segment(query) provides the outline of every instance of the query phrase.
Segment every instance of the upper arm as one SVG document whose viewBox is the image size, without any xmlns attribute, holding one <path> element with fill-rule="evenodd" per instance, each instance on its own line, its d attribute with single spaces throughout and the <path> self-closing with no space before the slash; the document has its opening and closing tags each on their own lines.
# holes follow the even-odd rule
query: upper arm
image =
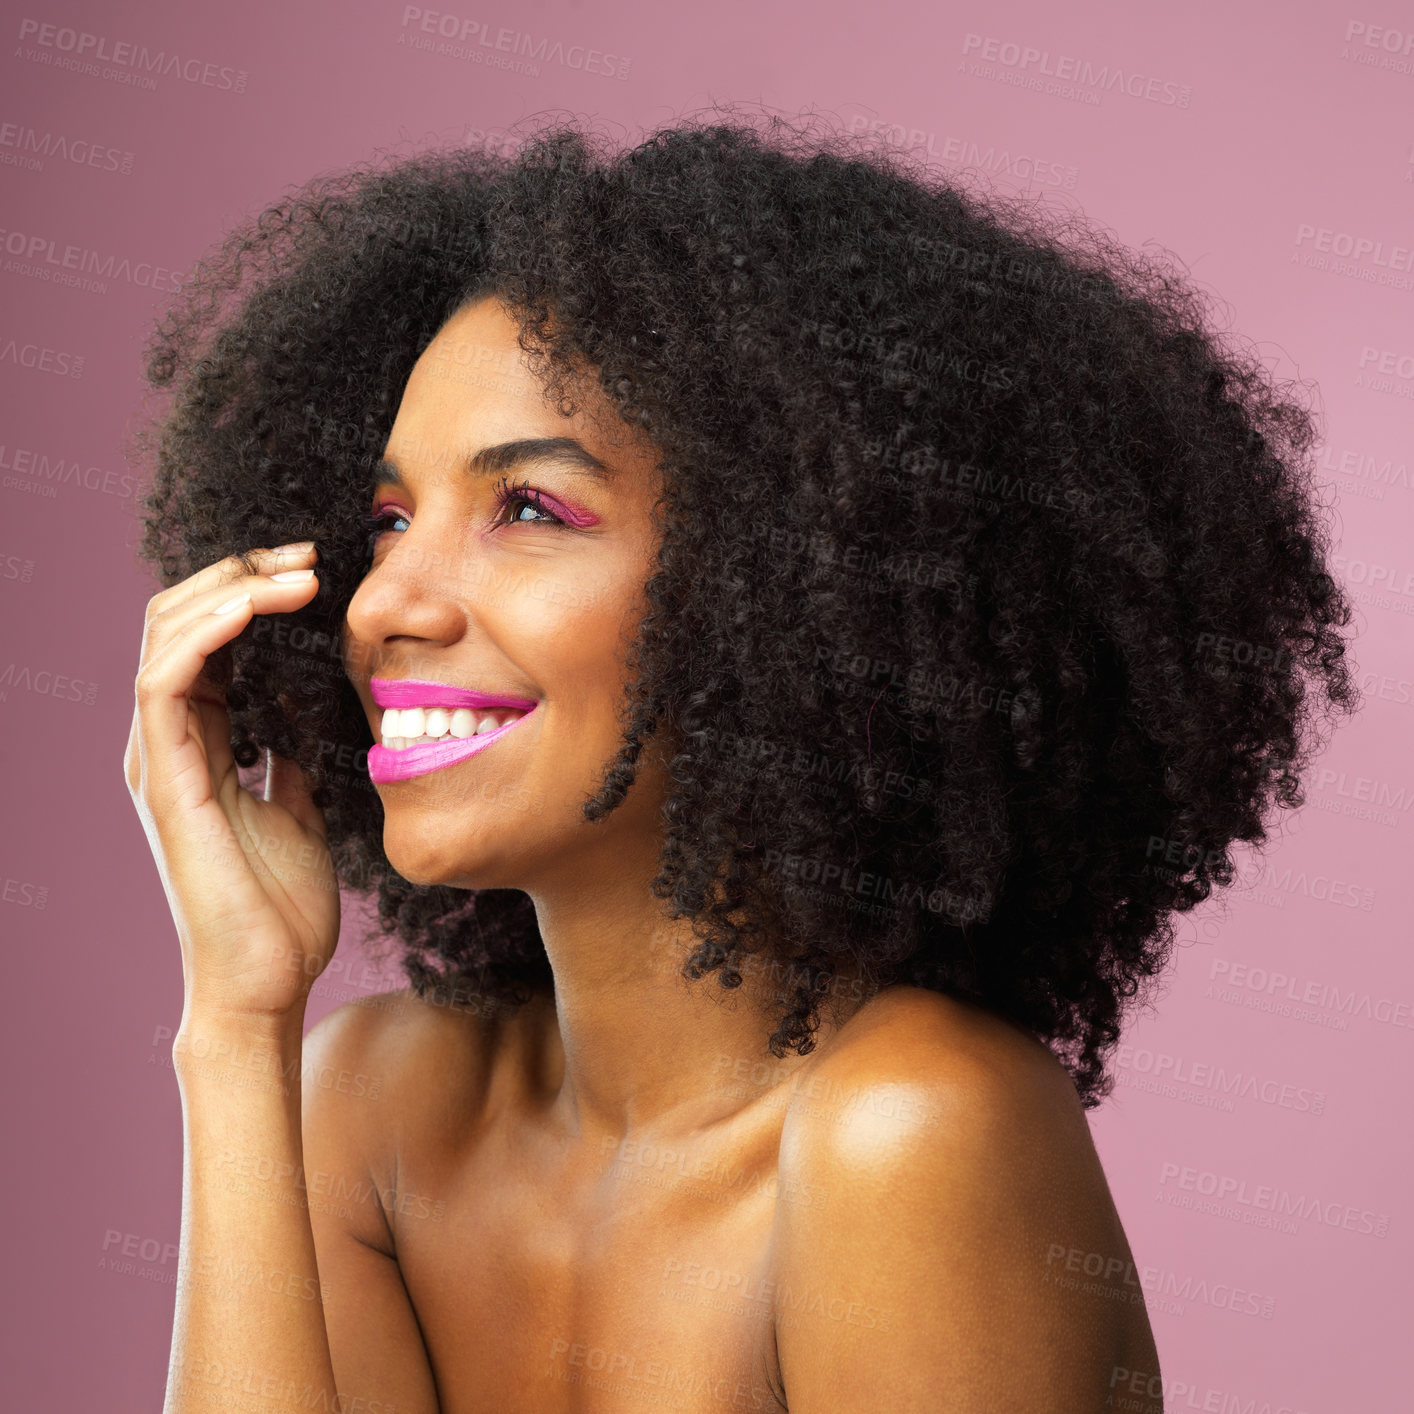
<svg viewBox="0 0 1414 1414">
<path fill-rule="evenodd" d="M 778 1334 L 781 1368 L 792 1414 L 864 1414 L 883 1408 L 926 1409 L 941 1414 L 1040 1414 L 1102 1407 L 1109 1392 L 1128 1289 L 1122 1278 L 1129 1254 L 1078 1098 L 1065 1073 L 1040 1045 L 997 1031 L 984 1045 L 963 1047 L 924 1027 L 839 1056 L 828 1092 L 854 1099 L 789 1116 L 782 1143 L 782 1192 L 814 1193 L 813 1202 L 784 1202 L 778 1210 Z M 1066 1273 L 1071 1252 L 1109 1259 L 1113 1301 Z"/>
<path fill-rule="evenodd" d="M 380 1127 L 388 1110 L 387 1092 L 390 1088 L 390 1045 L 379 1034 L 387 1029 L 379 1007 L 349 1004 L 324 1017 L 305 1037 L 302 1064 L 303 1181 L 314 1239 L 331 1357 L 337 1387 L 347 1407 L 378 1414 L 438 1414 L 438 1396 L 419 1325 L 400 1272 L 380 1194 L 390 1191 L 391 1137 Z"/>
</svg>

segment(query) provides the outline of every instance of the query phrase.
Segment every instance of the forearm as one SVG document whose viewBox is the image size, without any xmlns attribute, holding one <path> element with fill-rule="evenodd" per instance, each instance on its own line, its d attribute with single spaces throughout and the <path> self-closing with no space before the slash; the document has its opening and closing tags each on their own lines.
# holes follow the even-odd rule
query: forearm
<svg viewBox="0 0 1414 1414">
<path fill-rule="evenodd" d="M 217 1409 L 269 1414 L 296 1409 L 339 1409 L 302 1172 L 300 1060 L 302 1017 L 279 1024 L 235 1025 L 231 1021 L 184 1018 L 174 1046 L 185 1128 L 182 1222 L 172 1354 L 164 1414 L 208 1414 Z"/>
</svg>

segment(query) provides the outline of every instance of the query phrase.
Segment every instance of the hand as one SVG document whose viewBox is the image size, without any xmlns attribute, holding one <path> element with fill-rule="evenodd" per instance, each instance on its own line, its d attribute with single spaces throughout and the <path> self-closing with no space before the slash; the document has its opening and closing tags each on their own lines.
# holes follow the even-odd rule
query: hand
<svg viewBox="0 0 1414 1414">
<path fill-rule="evenodd" d="M 267 777 L 263 799 L 240 786 L 230 743 L 231 724 L 224 697 L 202 675 L 209 654 L 238 635 L 255 613 L 288 612 L 309 604 L 317 590 L 313 547 L 252 551 L 263 572 L 251 575 L 234 555 L 153 596 L 149 602 L 135 687 L 136 706 L 124 761 L 126 780 L 160 872 L 182 949 L 187 1015 L 284 1020 L 302 1011 L 310 987 L 333 955 L 339 931 L 339 896 L 322 814 L 310 799 L 310 787 L 298 766 L 267 753 Z M 308 570 L 306 579 L 280 580 L 278 574 Z"/>
</svg>

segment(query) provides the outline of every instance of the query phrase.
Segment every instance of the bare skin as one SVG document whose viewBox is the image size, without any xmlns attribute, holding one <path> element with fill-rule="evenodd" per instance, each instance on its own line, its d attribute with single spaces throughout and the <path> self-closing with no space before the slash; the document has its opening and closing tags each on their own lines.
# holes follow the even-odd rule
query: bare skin
<svg viewBox="0 0 1414 1414">
<path fill-rule="evenodd" d="M 910 987 L 870 994 L 845 975 L 809 1056 L 769 1056 L 777 980 L 759 970 L 734 995 L 677 974 L 695 938 L 651 896 L 667 786 L 656 742 L 621 808 L 591 827 L 579 813 L 617 747 L 625 661 L 656 550 L 656 453 L 584 404 L 571 418 L 550 407 L 520 356 L 514 323 L 493 299 L 456 313 L 413 369 L 386 451 L 398 477 L 380 483 L 368 508 L 388 515 L 368 574 L 347 609 L 345 665 L 379 737 L 369 678 L 418 678 L 538 700 L 530 719 L 471 760 L 380 787 L 389 861 L 411 881 L 525 890 L 534 903 L 555 986 L 519 1011 L 436 1004 L 399 992 L 341 1008 L 301 1039 L 306 993 L 337 941 L 338 903 L 319 816 L 295 767 L 271 760 L 264 801 L 236 787 L 224 707 L 197 679 L 206 656 L 251 620 L 306 604 L 315 587 L 212 565 L 151 603 L 125 772 L 159 864 L 181 938 L 187 1001 L 175 1051 L 187 1127 L 183 1245 L 167 1411 L 309 1408 L 311 1390 L 362 1412 L 780 1409 L 770 1387 L 784 1383 L 791 1414 L 862 1414 L 880 1409 L 1158 1412 L 1158 1361 L 1128 1246 L 1070 1080 L 1043 1045 L 982 1010 Z M 572 437 L 611 473 L 598 479 L 542 459 L 506 471 L 541 495 L 497 501 L 497 480 L 459 469 L 468 454 L 513 440 Z M 312 551 L 267 559 L 269 569 L 314 567 Z M 223 616 L 210 611 L 243 590 L 252 598 Z M 569 507 L 581 524 L 553 524 L 554 506 Z"/>
</svg>

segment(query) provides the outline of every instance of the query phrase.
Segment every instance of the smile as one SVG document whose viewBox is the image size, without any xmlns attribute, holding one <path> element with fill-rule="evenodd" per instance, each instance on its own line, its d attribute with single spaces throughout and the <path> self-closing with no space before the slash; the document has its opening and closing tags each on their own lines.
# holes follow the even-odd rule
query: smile
<svg viewBox="0 0 1414 1414">
<path fill-rule="evenodd" d="M 375 784 L 395 782 L 448 767 L 480 753 L 509 732 L 536 709 L 536 700 L 491 695 L 448 685 L 414 680 L 392 680 L 371 678 L 370 691 L 376 705 L 383 709 L 381 729 L 382 744 L 374 745 L 368 753 L 368 773 Z"/>
</svg>

